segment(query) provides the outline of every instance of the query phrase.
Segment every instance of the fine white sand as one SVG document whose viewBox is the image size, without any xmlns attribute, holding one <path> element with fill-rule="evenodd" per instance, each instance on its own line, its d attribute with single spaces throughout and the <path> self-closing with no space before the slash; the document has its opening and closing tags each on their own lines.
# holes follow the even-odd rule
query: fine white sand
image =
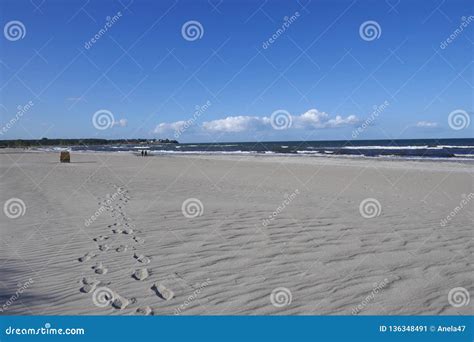
<svg viewBox="0 0 474 342">
<path fill-rule="evenodd" d="M 128 154 L 72 154 L 72 164 L 60 164 L 58 153 L 0 151 L 0 202 L 2 206 L 11 198 L 21 199 L 27 207 L 22 216 L 11 218 L 0 212 L 0 314 L 127 314 L 154 315 L 299 314 L 309 315 L 394 314 L 473 314 L 473 302 L 457 307 L 450 304 L 448 294 L 451 289 L 461 287 L 473 294 L 473 199 L 459 206 L 465 196 L 473 192 L 473 166 L 468 164 L 433 162 L 358 160 L 342 158 L 221 156 L 160 156 L 144 158 Z M 358 207 L 366 198 L 375 198 L 381 205 L 380 216 L 364 219 Z M 459 291 L 454 301 L 463 303 Z M 182 203 L 190 205 L 183 215 Z"/>
</svg>

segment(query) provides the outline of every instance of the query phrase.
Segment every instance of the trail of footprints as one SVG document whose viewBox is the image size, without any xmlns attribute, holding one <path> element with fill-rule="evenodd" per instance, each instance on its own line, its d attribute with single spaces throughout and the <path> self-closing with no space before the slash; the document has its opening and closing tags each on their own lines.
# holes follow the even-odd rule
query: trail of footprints
<svg viewBox="0 0 474 342">
<path fill-rule="evenodd" d="M 129 218 L 123 208 L 130 200 L 127 190 L 115 184 L 109 184 L 114 187 L 116 191 L 113 195 L 107 195 L 105 200 L 98 202 L 99 206 L 109 212 L 115 222 L 106 227 L 110 229 L 112 236 L 102 235 L 92 238 L 98 251 L 90 251 L 78 258 L 78 262 L 91 264 L 91 277 L 85 277 L 80 280 L 81 285 L 80 292 L 85 293 L 92 293 L 95 295 L 94 291 L 104 291 L 95 300 L 119 310 L 123 310 L 137 303 L 136 298 L 125 298 L 115 291 L 108 287 L 112 283 L 97 279 L 107 274 L 109 270 L 102 262 L 97 262 L 93 263 L 93 259 L 97 257 L 101 253 L 122 253 L 133 251 L 131 255 L 136 263 L 139 267 L 129 276 L 131 281 L 142 281 L 149 278 L 151 274 L 150 270 L 145 266 L 151 262 L 150 257 L 136 251 L 139 246 L 145 244 L 145 240 L 137 235 L 141 232 L 135 229 Z M 171 300 L 174 296 L 174 292 L 162 284 L 155 282 L 151 288 L 151 293 L 153 293 L 163 300 Z M 150 306 L 138 306 L 134 312 L 139 315 L 153 315 L 154 313 Z M 114 244 L 118 238 L 124 236 L 129 237 L 130 244 L 123 244 L 123 240 L 119 246 Z"/>
</svg>

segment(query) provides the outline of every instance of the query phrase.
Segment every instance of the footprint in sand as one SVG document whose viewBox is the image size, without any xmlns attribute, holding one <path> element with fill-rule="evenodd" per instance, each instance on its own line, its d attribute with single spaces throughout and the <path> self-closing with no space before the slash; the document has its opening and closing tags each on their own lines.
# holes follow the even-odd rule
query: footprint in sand
<svg viewBox="0 0 474 342">
<path fill-rule="evenodd" d="M 152 290 L 154 290 L 157 295 L 161 298 L 168 301 L 172 299 L 174 296 L 174 292 L 171 290 L 165 287 L 163 284 L 156 283 L 152 286 Z"/>
<path fill-rule="evenodd" d="M 115 229 L 112 230 L 113 234 L 122 234 L 123 232 L 123 230 L 119 228 Z"/>
<path fill-rule="evenodd" d="M 99 249 L 100 251 L 104 251 L 104 252 L 109 250 L 111 248 L 106 244 L 102 244 L 104 245 L 99 245 Z"/>
<path fill-rule="evenodd" d="M 146 241 L 142 238 L 140 238 L 136 236 L 134 236 L 133 239 L 136 243 L 141 244 L 142 244 Z"/>
<path fill-rule="evenodd" d="M 116 252 L 122 252 L 126 251 L 128 247 L 124 245 L 120 245 L 117 249 L 116 247 Z"/>
<path fill-rule="evenodd" d="M 101 274 L 106 274 L 108 271 L 108 269 L 104 267 L 102 263 L 97 263 L 96 265 L 91 268 L 96 272 L 94 273 Z"/>
<path fill-rule="evenodd" d="M 135 313 L 138 315 L 154 315 L 154 313 L 150 306 L 144 306 L 146 307 L 141 307 L 137 308 Z"/>
<path fill-rule="evenodd" d="M 133 229 L 129 228 L 123 230 L 123 234 L 129 235 L 133 233 Z"/>
<path fill-rule="evenodd" d="M 112 302 L 112 307 L 122 310 L 126 308 L 127 306 L 131 304 L 134 304 L 138 301 L 134 298 L 128 299 L 119 295 L 116 293 L 115 293 L 113 298 L 114 298 Z"/>
<path fill-rule="evenodd" d="M 88 261 L 93 258 L 96 257 L 96 254 L 92 253 L 93 252 L 89 252 L 87 253 L 83 256 L 79 258 L 78 259 L 79 262 L 84 262 Z"/>
<path fill-rule="evenodd" d="M 146 264 L 150 263 L 151 260 L 152 259 L 142 254 L 140 254 L 134 253 L 134 258 L 138 260 L 137 261 L 141 263 Z"/>
<path fill-rule="evenodd" d="M 117 295 L 115 295 L 113 300 L 112 305 L 114 308 L 122 310 L 126 308 L 130 303 L 131 302 L 127 299 L 121 296 Z"/>
<path fill-rule="evenodd" d="M 103 235 L 100 236 L 93 239 L 93 240 L 97 242 L 100 241 L 104 241 L 110 238 L 107 236 L 101 236 Z"/>
<path fill-rule="evenodd" d="M 96 287 L 100 282 L 95 279 L 91 278 L 85 278 L 87 277 L 83 278 L 81 282 L 82 282 L 83 286 L 81 287 L 80 291 L 84 293 L 89 293 L 95 290 Z"/>
<path fill-rule="evenodd" d="M 148 269 L 144 268 L 140 268 L 142 269 L 138 269 L 133 273 L 132 277 L 136 279 L 137 280 L 141 281 L 147 279 L 149 275 Z"/>
</svg>

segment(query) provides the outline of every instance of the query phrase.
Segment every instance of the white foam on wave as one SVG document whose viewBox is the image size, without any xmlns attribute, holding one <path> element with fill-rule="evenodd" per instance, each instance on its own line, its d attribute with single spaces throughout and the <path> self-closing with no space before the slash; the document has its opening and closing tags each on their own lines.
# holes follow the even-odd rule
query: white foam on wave
<svg viewBox="0 0 474 342">
<path fill-rule="evenodd" d="M 205 155 L 206 154 L 217 154 L 215 155 L 222 154 L 255 154 L 259 152 L 253 151 L 243 151 L 239 150 L 235 151 L 183 151 L 163 150 L 154 150 L 150 152 L 152 152 L 158 154 L 173 154 L 177 155 L 188 154 L 195 154 L 193 155 L 201 154 Z"/>
<path fill-rule="evenodd" d="M 322 153 L 318 151 L 314 151 L 300 150 L 295 151 L 298 153 L 296 154 L 322 154 Z"/>
<path fill-rule="evenodd" d="M 37 148 L 32 148 L 32 150 L 44 152 L 50 152 L 67 151 L 71 151 L 71 148 L 69 147 L 39 147 Z"/>
<path fill-rule="evenodd" d="M 469 146 L 470 145 L 465 146 L 447 145 L 439 145 L 439 147 L 446 148 L 459 148 L 474 149 L 474 146 L 473 145 Z"/>
<path fill-rule="evenodd" d="M 345 146 L 340 148 L 343 149 L 373 149 L 396 150 L 411 149 L 415 150 L 420 149 L 442 149 L 442 147 L 438 146 L 432 146 L 430 147 L 426 145 L 424 146 Z"/>
<path fill-rule="evenodd" d="M 437 150 L 445 148 L 465 148 L 470 149 L 468 148 L 474 149 L 474 146 L 465 145 L 465 146 L 459 145 L 461 146 L 455 145 L 440 145 L 434 146 L 422 145 L 424 146 L 419 145 L 397 146 L 382 146 L 378 145 L 376 146 L 345 146 L 340 148 L 343 149 L 384 149 L 388 150 L 407 149 L 414 149 L 412 150 L 420 149 Z"/>
</svg>

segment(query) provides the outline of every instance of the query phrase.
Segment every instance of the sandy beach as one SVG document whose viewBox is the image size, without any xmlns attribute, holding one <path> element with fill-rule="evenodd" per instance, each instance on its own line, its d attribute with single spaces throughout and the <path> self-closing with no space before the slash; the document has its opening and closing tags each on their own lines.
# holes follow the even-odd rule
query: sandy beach
<svg viewBox="0 0 474 342">
<path fill-rule="evenodd" d="M 144 314 L 167 315 L 272 315 L 276 314 L 319 315 L 385 314 L 392 315 L 473 315 L 473 304 L 458 306 L 452 304 L 464 293 L 449 294 L 451 290 L 461 287 L 473 293 L 473 164 L 338 158 L 227 156 L 157 156 L 142 158 L 126 153 L 73 153 L 71 164 L 59 164 L 59 153 L 24 152 L 6 149 L 0 153 L 0 200 L 4 210 L 0 218 L 0 314 L 79 315 L 121 315 Z"/>
</svg>

